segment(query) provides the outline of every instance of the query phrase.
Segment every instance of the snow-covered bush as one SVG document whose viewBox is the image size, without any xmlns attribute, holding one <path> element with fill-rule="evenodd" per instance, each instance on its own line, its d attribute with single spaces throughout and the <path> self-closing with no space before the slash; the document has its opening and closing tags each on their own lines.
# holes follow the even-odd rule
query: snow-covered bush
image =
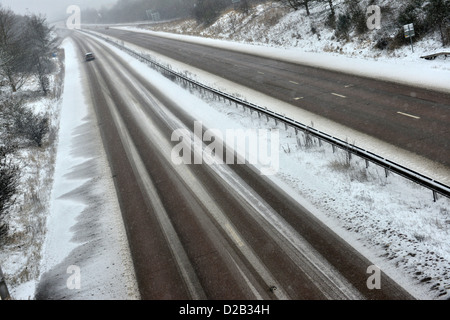
<svg viewBox="0 0 450 320">
<path fill-rule="evenodd" d="M 7 210 L 13 202 L 13 198 L 15 194 L 17 186 L 18 172 L 18 167 L 12 163 L 8 155 L 15 151 L 15 146 L 6 146 L 2 145 L 4 146 L 0 146 L 0 245 L 2 242 L 2 238 L 6 233 L 8 229 L 7 224 L 3 220 L 6 214 Z"/>
<path fill-rule="evenodd" d="M 33 114 L 32 110 L 22 107 L 20 112 L 16 112 L 15 117 L 15 129 L 17 133 L 30 141 L 34 143 L 39 147 L 41 147 L 45 136 L 49 130 L 49 119 L 44 116 Z"/>
<path fill-rule="evenodd" d="M 34 113 L 31 109 L 25 106 L 21 100 L 11 97 L 3 102 L 0 109 L 0 119 L 3 129 L 2 136 L 3 144 L 7 143 L 8 144 L 14 143 L 19 145 L 25 142 L 30 142 L 38 147 L 42 147 L 43 140 L 49 131 L 49 120 L 47 116 Z"/>
</svg>

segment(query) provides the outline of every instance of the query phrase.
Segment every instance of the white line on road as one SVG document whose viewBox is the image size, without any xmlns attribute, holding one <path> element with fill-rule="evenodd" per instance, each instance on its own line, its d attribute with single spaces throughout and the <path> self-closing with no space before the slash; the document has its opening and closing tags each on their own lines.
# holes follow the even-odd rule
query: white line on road
<svg viewBox="0 0 450 320">
<path fill-rule="evenodd" d="M 342 98 L 346 98 L 346 96 L 335 93 L 331 93 L 331 94 Z"/>
<path fill-rule="evenodd" d="M 226 232 L 237 245 L 237 249 L 241 252 L 248 262 L 252 265 L 254 269 L 264 281 L 268 287 L 274 284 L 278 289 L 273 293 L 278 299 L 287 300 L 289 296 L 267 268 L 261 261 L 252 248 L 246 242 L 214 199 L 194 174 L 191 169 L 186 166 L 178 166 L 174 164 L 171 159 L 170 152 L 164 152 L 172 149 L 172 145 L 157 127 L 155 121 L 144 110 L 142 106 L 130 103 L 129 107 L 143 132 L 147 135 L 148 139 L 152 140 L 166 158 L 168 164 L 172 164 L 172 168 L 181 180 L 185 183 L 188 188 L 194 192 L 195 196 L 210 214 L 210 218 L 214 220 L 220 228 Z M 175 128 L 186 128 L 179 119 L 174 116 L 172 112 L 151 94 L 147 90 L 141 83 L 135 88 L 142 92 L 142 98 L 148 101 L 148 105 L 152 105 L 157 110 L 161 110 L 168 116 L 166 122 Z M 208 217 L 196 212 L 197 216 L 198 221 L 204 226 L 209 226 Z M 196 286 L 197 281 L 191 285 L 193 293 L 195 289 L 201 290 Z M 202 152 L 204 150 L 198 151 L 194 148 L 193 152 Z M 191 143 L 196 141 L 188 141 Z"/>
<path fill-rule="evenodd" d="M 416 119 L 420 119 L 420 117 L 406 113 L 405 113 L 398 111 L 397 114 L 398 114 L 409 117 Z"/>
<path fill-rule="evenodd" d="M 288 81 L 293 84 L 297 84 L 298 85 L 300 83 L 293 81 Z"/>
<path fill-rule="evenodd" d="M 241 238 L 239 237 L 233 227 L 228 223 L 227 224 L 226 222 L 225 227 L 230 235 L 238 246 L 241 247 L 245 246 L 244 245 Z"/>
<path fill-rule="evenodd" d="M 146 192 L 148 196 L 164 234 L 173 254 L 190 294 L 193 299 L 205 299 L 206 295 L 193 267 L 175 230 L 160 198 L 153 182 L 146 170 L 142 159 L 139 154 L 135 145 L 132 140 L 130 135 L 117 110 L 117 107 L 109 96 L 105 95 L 115 123 L 120 135 L 122 142 L 127 153 L 136 175 L 140 177 L 141 181 L 140 183 L 142 190 Z M 131 100 L 130 104 L 137 108 Z"/>
</svg>

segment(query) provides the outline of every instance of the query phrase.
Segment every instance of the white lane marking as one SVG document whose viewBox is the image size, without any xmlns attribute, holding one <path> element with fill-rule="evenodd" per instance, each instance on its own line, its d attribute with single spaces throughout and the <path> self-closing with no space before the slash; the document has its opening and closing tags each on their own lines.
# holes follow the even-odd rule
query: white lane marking
<svg viewBox="0 0 450 320">
<path fill-rule="evenodd" d="M 253 193 L 252 189 L 242 179 L 226 169 L 226 166 L 216 165 L 212 165 L 216 169 L 212 171 L 234 188 L 229 189 L 255 210 L 253 216 L 267 232 L 268 234 L 272 234 L 275 229 L 278 236 L 272 237 L 282 248 L 285 247 L 286 253 L 291 256 L 294 262 L 328 299 L 333 300 L 347 299 L 354 300 L 360 300 L 364 298 L 335 268 L 320 254 L 313 248 L 309 242 L 305 239 L 282 217 L 275 211 L 258 195 Z M 286 246 L 283 239 L 292 245 L 292 249 Z M 265 220 L 268 224 L 264 223 Z"/>
<path fill-rule="evenodd" d="M 264 75 L 264 73 L 259 71 L 258 70 L 258 74 Z"/>
<path fill-rule="evenodd" d="M 256 299 L 257 300 L 263 300 L 263 298 L 256 288 L 255 287 L 242 269 L 239 264 L 233 257 L 229 252 L 227 252 L 230 258 L 234 263 L 234 264 L 243 278 L 249 288 L 252 292 Z"/>
<path fill-rule="evenodd" d="M 416 119 L 420 119 L 420 117 L 406 113 L 405 113 L 398 111 L 397 114 L 398 114 L 409 117 Z"/>
<path fill-rule="evenodd" d="M 239 247 L 243 247 L 244 245 L 241 238 L 238 235 L 232 226 L 228 223 L 226 223 L 225 226 L 229 234 L 233 239 L 235 242 Z"/>
<path fill-rule="evenodd" d="M 341 97 L 342 98 L 346 98 L 346 96 L 335 93 L 332 92 L 331 94 L 335 96 Z"/>
<path fill-rule="evenodd" d="M 148 174 L 141 158 L 122 119 L 119 114 L 117 107 L 108 90 L 108 94 L 104 95 L 120 137 L 135 174 L 141 178 L 140 187 L 146 192 L 156 214 L 157 218 L 178 266 L 192 298 L 196 300 L 206 299 L 206 295 L 194 269 L 174 228 L 157 192 L 152 180 Z M 124 93 L 129 91 L 124 90 L 121 95 L 123 101 L 129 101 L 134 108 L 139 108 L 134 102 L 134 98 Z M 112 77 L 117 76 L 117 73 L 110 70 L 105 70 Z M 101 78 L 97 78 L 103 88 L 108 88 Z M 122 75 L 129 79 L 126 74 L 121 71 Z M 119 65 L 118 69 L 123 69 Z"/>
<path fill-rule="evenodd" d="M 304 98 L 302 97 L 298 97 L 294 98 L 294 100 L 300 100 Z"/>
<path fill-rule="evenodd" d="M 128 106 L 131 112 L 134 116 L 143 133 L 159 147 L 162 153 L 167 158 L 167 163 L 171 164 L 174 170 L 190 189 L 194 191 L 195 195 L 206 208 L 210 212 L 211 216 L 226 233 L 235 241 L 239 239 L 239 243 L 238 248 L 260 276 L 265 281 L 267 285 L 275 285 L 279 289 L 273 293 L 279 299 L 288 300 L 289 297 L 282 287 L 262 262 L 250 246 L 243 240 L 238 231 L 231 223 L 226 215 L 218 206 L 216 202 L 207 191 L 197 177 L 193 175 L 192 170 L 185 170 L 186 166 L 178 166 L 173 164 L 170 156 L 170 152 L 163 152 L 172 149 L 172 145 L 156 126 L 155 121 L 143 110 L 142 106 L 130 103 Z M 156 109 L 161 110 L 167 117 L 166 121 L 169 126 L 171 125 L 175 128 L 186 128 L 172 112 L 143 87 L 141 83 L 136 83 L 136 89 L 140 91 L 142 98 L 148 101 L 148 105 L 152 105 Z M 130 79 L 127 73 L 123 72 L 122 74 L 125 78 Z M 123 101 L 131 100 L 131 96 L 127 98 Z M 197 152 L 195 147 L 193 152 Z"/>
<path fill-rule="evenodd" d="M 108 102 L 112 115 L 129 158 L 133 163 L 133 169 L 136 175 L 141 178 L 141 188 L 144 188 L 151 202 L 162 229 L 181 272 L 184 280 L 193 299 L 205 299 L 206 295 L 204 292 L 200 282 L 179 238 L 161 201 L 152 180 L 148 174 L 141 158 L 132 140 L 126 127 L 117 111 L 117 107 L 109 96 L 105 94 L 105 98 Z"/>
<path fill-rule="evenodd" d="M 299 83 L 294 81 L 288 81 L 293 84 L 299 85 Z"/>
</svg>

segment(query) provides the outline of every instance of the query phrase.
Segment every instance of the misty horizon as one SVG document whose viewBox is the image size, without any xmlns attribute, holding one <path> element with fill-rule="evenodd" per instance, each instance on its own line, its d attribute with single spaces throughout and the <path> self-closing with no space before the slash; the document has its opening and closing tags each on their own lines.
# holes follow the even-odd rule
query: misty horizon
<svg viewBox="0 0 450 320">
<path fill-rule="evenodd" d="M 69 6 L 74 5 L 78 5 L 82 10 L 91 8 L 98 9 L 103 6 L 110 7 L 115 4 L 118 0 L 98 0 L 94 2 L 91 0 L 41 0 L 37 1 L 33 0 L 0 0 L 0 5 L 4 8 L 10 9 L 16 13 L 21 15 L 30 14 L 41 14 L 45 16 L 49 22 L 62 20 L 68 17 L 69 15 L 66 11 Z"/>
</svg>

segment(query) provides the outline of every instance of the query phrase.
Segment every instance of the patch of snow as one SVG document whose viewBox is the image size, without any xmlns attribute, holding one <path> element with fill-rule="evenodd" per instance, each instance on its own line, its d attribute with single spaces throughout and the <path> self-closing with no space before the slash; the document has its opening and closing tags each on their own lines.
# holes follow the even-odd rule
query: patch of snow
<svg viewBox="0 0 450 320">
<path fill-rule="evenodd" d="M 64 39 L 62 45 L 66 53 L 66 74 L 61 117 L 58 149 L 51 205 L 47 226 L 47 234 L 41 266 L 42 276 L 36 294 L 38 298 L 53 299 L 135 299 L 139 297 L 124 227 L 112 177 L 100 136 L 94 112 L 86 99 L 83 75 L 73 42 Z M 71 288 L 68 284 L 73 266 L 79 269 L 80 288 Z"/>
</svg>

